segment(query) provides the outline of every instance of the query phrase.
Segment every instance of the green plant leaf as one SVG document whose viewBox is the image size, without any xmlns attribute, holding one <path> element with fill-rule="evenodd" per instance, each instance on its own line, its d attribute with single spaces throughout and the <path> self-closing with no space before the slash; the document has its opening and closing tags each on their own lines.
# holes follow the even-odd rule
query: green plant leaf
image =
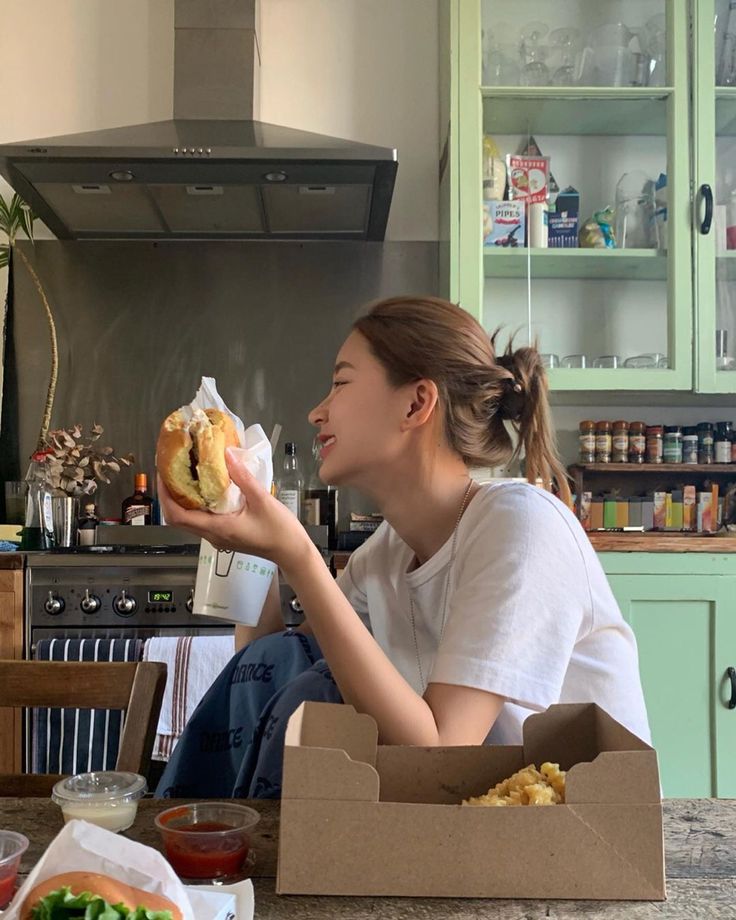
<svg viewBox="0 0 736 920">
<path fill-rule="evenodd" d="M 0 197 L 0 228 L 9 238 L 10 234 L 10 224 L 11 222 L 10 211 L 7 204 L 1 194 Z"/>
<path fill-rule="evenodd" d="M 4 244 L 0 244 L 0 268 L 6 267 L 9 263 L 9 246 Z"/>
</svg>

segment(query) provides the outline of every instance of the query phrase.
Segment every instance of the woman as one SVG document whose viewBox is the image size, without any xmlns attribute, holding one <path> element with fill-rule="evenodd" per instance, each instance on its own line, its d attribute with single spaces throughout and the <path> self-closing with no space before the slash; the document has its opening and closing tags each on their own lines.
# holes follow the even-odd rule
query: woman
<svg viewBox="0 0 736 920">
<path fill-rule="evenodd" d="M 286 719 L 302 699 L 343 700 L 376 719 L 381 743 L 429 746 L 521 742 L 523 718 L 556 702 L 595 701 L 644 740 L 650 739 L 633 634 L 624 622 L 590 543 L 569 507 L 570 492 L 552 440 L 544 372 L 535 348 L 523 348 L 495 357 L 494 342 L 468 313 L 440 299 L 403 297 L 382 301 L 357 321 L 337 357 L 330 394 L 309 414 L 322 442 L 320 479 L 336 485 L 354 487 L 370 498 L 386 519 L 377 532 L 354 554 L 336 583 L 296 517 L 258 485 L 238 460 L 228 456 L 229 473 L 245 495 L 246 508 L 238 514 L 223 516 L 181 510 L 160 490 L 167 521 L 202 535 L 215 545 L 275 560 L 299 597 L 307 619 L 302 631 L 284 633 L 275 596 L 255 629 L 239 629 L 235 641 L 248 644 L 218 680 L 189 725 L 158 789 L 165 794 L 279 795 L 280 748 Z M 510 481 L 479 485 L 471 479 L 468 468 L 496 466 L 509 460 L 514 451 L 505 421 L 515 429 L 530 483 L 555 484 L 562 500 L 534 485 Z M 241 728 L 241 750 L 227 749 L 217 764 L 195 764 L 203 745 L 194 728 L 218 718 Z M 272 687 L 243 687 L 235 679 L 265 654 L 274 669 Z M 224 770 L 225 785 L 211 785 Z M 214 746 L 235 743 L 232 734 Z"/>
</svg>

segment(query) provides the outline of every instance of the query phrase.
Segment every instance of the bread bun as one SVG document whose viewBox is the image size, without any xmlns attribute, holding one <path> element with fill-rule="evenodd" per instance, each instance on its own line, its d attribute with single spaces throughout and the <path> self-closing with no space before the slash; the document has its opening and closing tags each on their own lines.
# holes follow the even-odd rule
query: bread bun
<svg viewBox="0 0 736 920">
<path fill-rule="evenodd" d="M 164 896 L 139 889 L 118 881 L 108 876 L 90 872 L 74 871 L 59 874 L 51 877 L 36 885 L 25 898 L 21 907 L 20 920 L 32 920 L 34 907 L 37 907 L 41 899 L 67 886 L 75 896 L 87 892 L 94 896 L 101 897 L 111 905 L 122 904 L 131 911 L 141 906 L 149 911 L 170 911 L 173 920 L 182 920 L 182 912 L 174 903 Z"/>
<path fill-rule="evenodd" d="M 223 497 L 230 483 L 225 460 L 225 449 L 230 446 L 239 446 L 239 436 L 230 415 L 215 409 L 196 410 L 188 421 L 181 410 L 174 411 L 164 420 L 159 433 L 156 452 L 157 469 L 172 498 L 182 507 L 190 510 L 214 508 Z"/>
</svg>

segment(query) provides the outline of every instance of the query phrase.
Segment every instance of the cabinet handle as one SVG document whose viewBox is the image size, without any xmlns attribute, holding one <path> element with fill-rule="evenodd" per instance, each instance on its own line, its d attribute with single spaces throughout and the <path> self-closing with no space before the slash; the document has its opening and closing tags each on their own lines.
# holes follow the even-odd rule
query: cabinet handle
<svg viewBox="0 0 736 920">
<path fill-rule="evenodd" d="M 700 227 L 700 234 L 707 235 L 710 231 L 712 223 L 714 202 L 711 186 L 707 184 L 703 184 L 700 188 L 700 193 L 705 202 L 705 215 Z"/>
<path fill-rule="evenodd" d="M 736 709 L 736 668 L 732 667 L 729 667 L 726 672 L 731 684 L 731 697 L 729 702 L 727 705 L 730 710 Z"/>
</svg>

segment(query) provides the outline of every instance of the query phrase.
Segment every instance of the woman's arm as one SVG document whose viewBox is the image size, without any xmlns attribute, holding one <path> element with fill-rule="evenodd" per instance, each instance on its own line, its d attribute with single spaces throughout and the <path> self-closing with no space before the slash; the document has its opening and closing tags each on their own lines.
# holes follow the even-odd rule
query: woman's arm
<svg viewBox="0 0 736 920">
<path fill-rule="evenodd" d="M 199 534 L 219 549 L 230 549 L 271 559 L 281 568 L 286 579 L 299 597 L 309 626 L 320 646 L 345 701 L 375 718 L 383 743 L 428 746 L 451 744 L 479 744 L 485 739 L 504 701 L 492 693 L 451 685 L 432 684 L 423 698 L 418 695 L 393 665 L 350 605 L 303 528 L 294 515 L 260 486 L 242 462 L 227 453 L 228 471 L 245 496 L 245 507 L 238 513 L 220 515 L 199 511 L 184 511 L 170 497 L 159 479 L 159 496 L 168 522 Z"/>
</svg>

